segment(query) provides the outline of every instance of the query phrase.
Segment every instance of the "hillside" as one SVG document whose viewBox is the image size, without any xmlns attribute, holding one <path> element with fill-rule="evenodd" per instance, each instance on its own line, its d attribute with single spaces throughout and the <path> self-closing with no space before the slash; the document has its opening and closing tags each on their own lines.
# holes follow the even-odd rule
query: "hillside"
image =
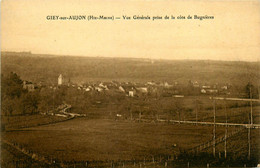
<svg viewBox="0 0 260 168">
<path fill-rule="evenodd" d="M 20 75 L 22 79 L 24 79 L 35 82 L 43 81 L 47 83 L 56 83 L 59 74 L 63 74 L 66 80 L 70 79 L 73 82 L 77 83 L 91 81 L 112 81 L 110 80 L 126 81 L 145 82 L 153 80 L 154 81 L 163 81 L 174 82 L 176 81 L 180 83 L 186 84 L 188 80 L 197 81 L 201 83 L 229 83 L 235 85 L 244 85 L 251 79 L 255 85 L 259 85 L 260 73 L 259 72 L 260 62 L 234 62 L 214 61 L 204 60 L 206 61 L 184 60 L 155 60 L 153 64 L 149 59 L 114 58 L 88 57 L 66 56 L 37 55 L 28 53 L 9 53 L 1 52 L 2 66 L 2 74 L 12 71 Z"/>
</svg>

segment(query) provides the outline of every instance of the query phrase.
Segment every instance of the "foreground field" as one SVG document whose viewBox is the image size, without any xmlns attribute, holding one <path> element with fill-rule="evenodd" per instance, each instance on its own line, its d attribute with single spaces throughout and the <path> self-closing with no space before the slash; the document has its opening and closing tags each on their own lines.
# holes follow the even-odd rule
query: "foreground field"
<svg viewBox="0 0 260 168">
<path fill-rule="evenodd" d="M 20 116 L 1 116 L 1 121 L 5 128 L 4 129 L 8 131 L 9 130 L 13 130 L 23 128 L 33 127 L 41 125 L 47 125 L 52 123 L 61 122 L 68 120 L 70 118 L 47 115 L 36 114 L 34 114 L 36 115 Z"/>
<path fill-rule="evenodd" d="M 212 139 L 212 127 L 202 126 L 172 124 L 158 123 L 143 123 L 98 119 L 89 120 L 85 118 L 76 119 L 61 123 L 24 129 L 19 131 L 11 132 L 7 132 L 2 136 L 9 141 L 18 143 L 28 149 L 45 156 L 60 160 L 73 161 L 71 160 L 79 161 L 83 160 L 90 161 L 99 160 L 97 161 L 116 160 L 141 160 L 145 157 L 147 158 L 163 156 L 171 156 L 181 150 L 187 149 L 206 141 Z M 224 132 L 224 128 L 220 127 L 217 130 L 217 136 L 223 136 Z"/>
<path fill-rule="evenodd" d="M 2 143 L 1 146 L 1 168 L 15 168 L 20 167 L 33 168 L 37 167 L 38 168 L 44 168 L 48 167 L 48 165 L 34 160 L 26 155 L 25 155 L 21 152 L 18 151 L 6 144 Z M 54 165 L 53 167 L 55 167 Z"/>
</svg>

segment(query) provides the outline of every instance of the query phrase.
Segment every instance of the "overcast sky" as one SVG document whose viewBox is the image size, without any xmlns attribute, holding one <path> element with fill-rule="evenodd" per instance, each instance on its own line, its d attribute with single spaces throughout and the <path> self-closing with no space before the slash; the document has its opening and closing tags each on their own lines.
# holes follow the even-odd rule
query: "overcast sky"
<svg viewBox="0 0 260 168">
<path fill-rule="evenodd" d="M 260 61 L 260 1 L 200 1 L 179 1 L 141 0 L 131 1 L 127 0 L 99 1 L 95 0 L 91 1 L 75 0 L 3 0 L 1 6 L 1 51 L 30 51 L 34 53 L 66 55 L 98 56 L 107 57 L 137 57 L 159 59 L 205 59 L 224 60 L 247 61 Z M 214 16 L 214 20 L 186 20 L 138 21 L 136 20 L 126 21 L 122 19 L 113 21 L 109 20 L 88 21 L 84 20 L 80 21 L 50 21 L 45 18 L 49 15 L 69 16 L 72 15 L 119 16 L 126 15 L 130 16 L 137 15 L 161 16 L 170 15 L 178 16 L 181 15 L 185 16 L 189 15 Z"/>
</svg>

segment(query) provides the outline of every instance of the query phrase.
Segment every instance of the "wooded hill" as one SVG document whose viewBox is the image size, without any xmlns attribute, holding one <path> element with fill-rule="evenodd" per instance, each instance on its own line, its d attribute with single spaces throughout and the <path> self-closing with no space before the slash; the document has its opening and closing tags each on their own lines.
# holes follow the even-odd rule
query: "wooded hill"
<svg viewBox="0 0 260 168">
<path fill-rule="evenodd" d="M 259 81 L 260 77 L 260 62 L 246 62 L 214 61 L 206 60 L 202 61 L 188 60 L 156 60 L 152 63 L 149 59 L 117 58 L 87 57 L 69 56 L 40 55 L 28 53 L 21 53 L 1 52 L 2 65 L 1 63 L 2 73 L 8 73 L 12 71 L 18 74 L 22 79 L 38 83 L 40 81 L 48 83 L 57 83 L 58 74 L 63 74 L 65 81 L 71 80 L 74 83 L 78 83 L 92 81 L 109 81 L 114 80 L 121 81 L 144 82 L 150 81 L 161 82 L 177 82 L 185 85 L 189 80 L 193 81 L 197 81 L 201 84 L 211 84 L 215 83 L 224 84 L 228 83 L 232 85 L 245 86 L 250 80 L 257 87 L 260 83 Z"/>
</svg>

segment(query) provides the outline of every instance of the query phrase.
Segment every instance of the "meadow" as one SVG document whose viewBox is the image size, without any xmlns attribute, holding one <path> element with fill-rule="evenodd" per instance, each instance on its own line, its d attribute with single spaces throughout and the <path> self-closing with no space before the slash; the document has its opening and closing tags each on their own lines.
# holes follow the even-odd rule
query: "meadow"
<svg viewBox="0 0 260 168">
<path fill-rule="evenodd" d="M 212 139 L 212 131 L 213 127 L 207 126 L 200 126 L 176 124 L 156 123 L 133 122 L 122 120 L 100 119 L 94 119 L 79 118 L 69 121 L 43 126 L 27 128 L 14 132 L 7 132 L 3 134 L 3 137 L 9 141 L 18 143 L 26 148 L 42 155 L 54 158 L 58 160 L 65 160 L 70 161 L 75 160 L 79 161 L 84 160 L 90 161 L 123 160 L 142 160 L 145 158 L 173 156 L 181 151 L 188 149 L 203 142 L 208 141 Z M 225 130 L 222 126 L 217 129 L 217 136 L 223 136 Z"/>
</svg>

